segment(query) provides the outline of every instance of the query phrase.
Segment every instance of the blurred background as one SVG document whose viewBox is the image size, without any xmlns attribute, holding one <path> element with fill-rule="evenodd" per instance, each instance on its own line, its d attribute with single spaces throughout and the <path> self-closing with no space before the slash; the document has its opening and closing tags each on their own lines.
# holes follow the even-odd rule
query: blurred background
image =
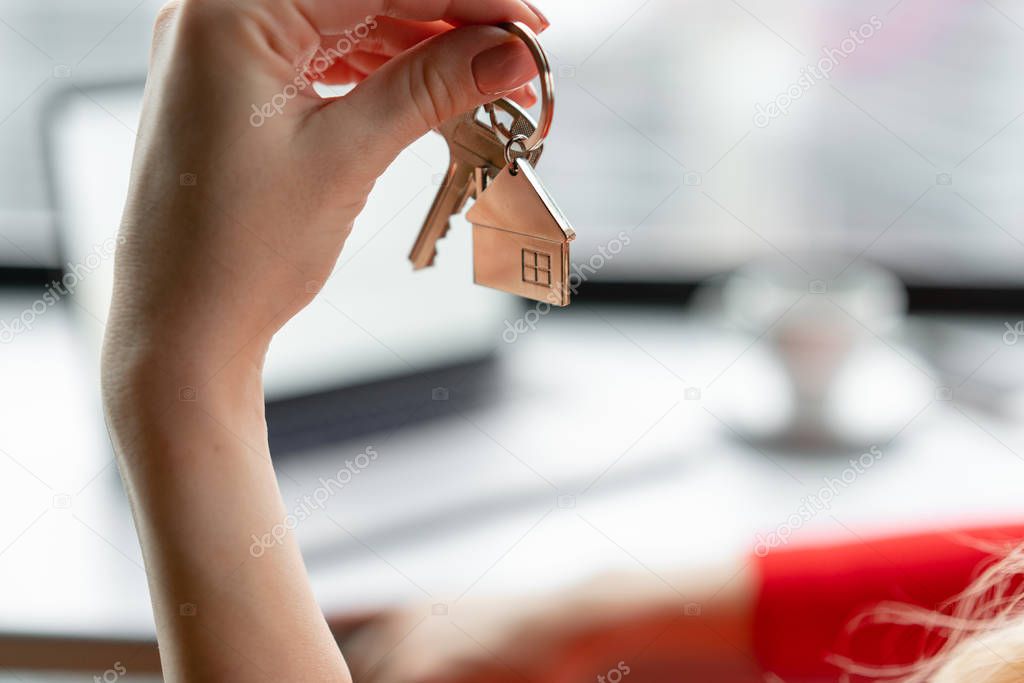
<svg viewBox="0 0 1024 683">
<path fill-rule="evenodd" d="M 427 603 L 436 617 L 460 600 L 556 588 L 612 571 L 665 572 L 746 555 L 855 459 L 870 453 L 872 464 L 793 534 L 794 542 L 948 525 L 1024 519 L 1024 431 L 1024 195 L 1021 191 L 1024 97 L 1014 77 L 1024 53 L 1024 11 L 1004 0 L 792 1 L 565 0 L 542 4 L 554 26 L 543 36 L 558 83 L 555 124 L 537 171 L 576 227 L 574 305 L 558 311 L 472 286 L 469 225 L 457 218 L 432 270 L 413 274 L 406 258 L 447 164 L 445 144 L 436 134 L 416 142 L 379 183 L 332 277 L 314 303 L 274 342 L 267 372 L 271 440 L 287 502 L 312 494 L 368 447 L 380 456 L 295 526 L 323 609 L 337 620 L 401 604 Z M 0 680 L 43 680 L 41 670 L 65 670 L 56 680 L 91 680 L 123 662 L 128 680 L 148 680 L 154 667 L 153 628 L 141 559 L 102 422 L 96 362 L 106 314 L 113 250 L 137 123 L 155 0 L 98 0 L 80 5 L 45 0 L 3 0 L 0 9 L 0 484 Z"/>
</svg>

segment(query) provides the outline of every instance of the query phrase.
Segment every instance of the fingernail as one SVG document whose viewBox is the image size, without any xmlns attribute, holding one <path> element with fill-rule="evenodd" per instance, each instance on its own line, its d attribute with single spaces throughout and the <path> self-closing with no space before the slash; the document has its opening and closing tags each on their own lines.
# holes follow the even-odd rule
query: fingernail
<svg viewBox="0 0 1024 683">
<path fill-rule="evenodd" d="M 526 0 L 522 0 L 525 5 L 530 8 L 537 17 L 541 23 L 540 32 L 546 29 L 551 26 L 550 22 L 542 12 L 532 3 Z"/>
<path fill-rule="evenodd" d="M 528 84 L 521 89 L 522 97 L 516 98 L 518 102 L 524 106 L 530 107 L 537 103 L 539 98 L 536 89 L 530 84 Z"/>
<path fill-rule="evenodd" d="M 491 48 L 477 55 L 472 61 L 472 69 L 477 86 L 481 93 L 489 95 L 500 95 L 519 87 L 531 80 L 537 75 L 537 69 L 532 56 L 524 44 L 520 40 L 516 39 Z"/>
</svg>

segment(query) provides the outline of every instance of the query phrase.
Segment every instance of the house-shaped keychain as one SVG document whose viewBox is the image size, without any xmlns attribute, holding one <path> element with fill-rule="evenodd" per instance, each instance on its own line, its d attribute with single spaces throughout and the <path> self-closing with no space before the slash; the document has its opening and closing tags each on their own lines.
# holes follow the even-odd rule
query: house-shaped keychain
<svg viewBox="0 0 1024 683">
<path fill-rule="evenodd" d="M 576 233 L 538 179 L 530 163 L 519 159 L 514 174 L 508 166 L 478 194 L 478 199 L 466 216 L 473 226 L 474 280 L 478 284 L 557 306 L 567 306 L 570 300 L 569 273 L 570 264 L 569 245 Z"/>
</svg>

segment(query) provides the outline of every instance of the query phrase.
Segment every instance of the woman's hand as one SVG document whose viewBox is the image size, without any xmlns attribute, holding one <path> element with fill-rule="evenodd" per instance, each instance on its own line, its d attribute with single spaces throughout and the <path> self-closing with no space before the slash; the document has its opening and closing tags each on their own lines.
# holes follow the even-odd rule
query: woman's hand
<svg viewBox="0 0 1024 683">
<path fill-rule="evenodd" d="M 297 545 L 290 533 L 256 555 L 252 545 L 288 518 L 270 460 L 263 409 L 261 364 L 273 333 L 308 302 L 328 275 L 376 179 L 403 148 L 442 121 L 509 91 L 527 103 L 534 95 L 522 86 L 536 73 L 528 50 L 511 35 L 490 25 L 517 19 L 540 31 L 547 23 L 522 0 L 180 0 L 162 9 L 156 26 L 145 100 L 116 264 L 115 287 L 103 353 L 104 406 L 146 562 L 165 681 L 346 681 L 349 673 L 311 592 Z M 345 97 L 326 101 L 315 95 L 311 82 L 359 82 Z"/>
<path fill-rule="evenodd" d="M 160 335 L 162 344 L 182 339 L 189 349 L 229 355 L 253 341 L 263 346 L 283 323 L 309 302 L 335 265 L 338 254 L 376 179 L 406 146 L 443 121 L 510 91 L 528 104 L 534 93 L 523 85 L 537 73 L 528 51 L 513 35 L 489 25 L 515 19 L 543 31 L 547 20 L 521 0 L 185 0 L 168 4 L 158 18 L 129 199 L 123 220 L 111 340 L 129 344 L 139 326 Z M 345 97 L 325 101 L 315 94 L 312 82 L 359 82 Z"/>
</svg>

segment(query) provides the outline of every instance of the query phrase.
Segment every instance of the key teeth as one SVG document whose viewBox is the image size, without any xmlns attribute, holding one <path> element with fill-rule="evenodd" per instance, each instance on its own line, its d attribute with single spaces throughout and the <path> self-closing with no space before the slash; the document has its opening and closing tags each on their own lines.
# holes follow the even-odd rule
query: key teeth
<svg viewBox="0 0 1024 683">
<path fill-rule="evenodd" d="M 434 245 L 431 249 L 430 257 L 420 265 L 416 263 L 415 258 L 413 261 L 414 270 L 419 270 L 434 266 L 438 253 L 436 245 L 436 242 L 446 237 L 451 227 L 451 222 L 449 219 L 438 234 L 437 241 L 436 239 Z"/>
<path fill-rule="evenodd" d="M 438 253 L 437 246 L 437 242 L 446 237 L 450 230 L 452 221 L 448 220 L 438 234 L 438 236 L 432 251 L 430 259 L 426 267 L 432 267 L 435 263 Z"/>
</svg>

